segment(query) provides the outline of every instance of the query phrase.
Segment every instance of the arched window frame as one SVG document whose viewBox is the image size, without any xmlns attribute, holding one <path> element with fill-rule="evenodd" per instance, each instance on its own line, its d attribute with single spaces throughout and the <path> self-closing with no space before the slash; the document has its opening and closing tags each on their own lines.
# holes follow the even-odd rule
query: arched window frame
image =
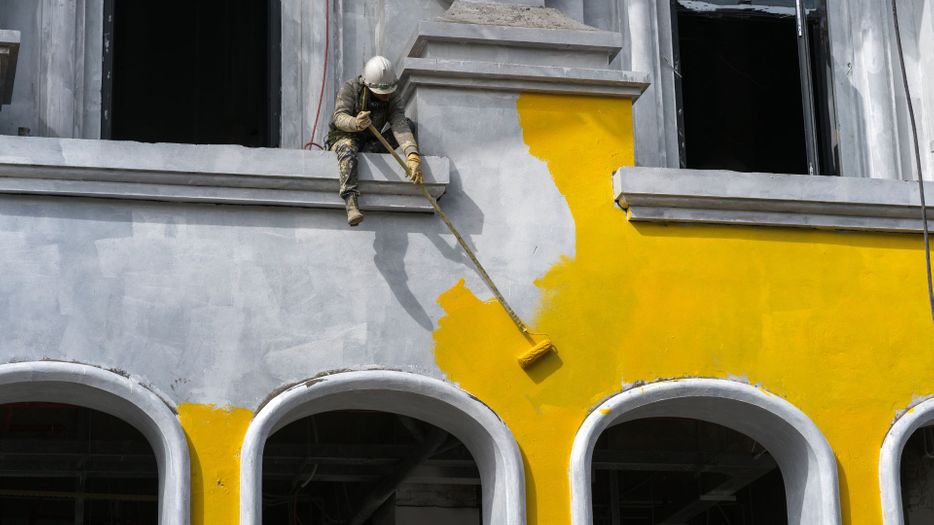
<svg viewBox="0 0 934 525">
<path fill-rule="evenodd" d="M 902 505 L 901 468 L 901 461 L 905 445 L 915 432 L 924 427 L 934 425 L 934 399 L 928 399 L 906 410 L 892 425 L 884 438 L 880 454 L 879 474 L 883 514 L 883 522 L 887 525 L 904 525 L 904 510 Z"/>
<path fill-rule="evenodd" d="M 634 420 L 655 417 L 680 417 L 700 420 L 725 426 L 749 436 L 768 449 L 779 466 L 785 483 L 789 525 L 840 525 L 841 521 L 836 459 L 829 444 L 814 423 L 802 412 L 784 399 L 747 384 L 727 380 L 692 378 L 638 386 L 613 396 L 593 409 L 578 431 L 572 450 L 570 477 L 572 504 L 572 524 L 577 525 L 593 524 L 591 482 L 593 451 L 598 438 L 608 427 Z"/>
<path fill-rule="evenodd" d="M 190 491 L 189 452 L 184 432 L 175 413 L 163 399 L 141 384 L 123 375 L 92 366 L 68 362 L 41 361 L 0 365 L 0 404 L 24 402 L 45 402 L 62 403 L 97 410 L 121 419 L 141 432 L 153 449 L 159 473 L 159 525 L 188 525 L 190 521 Z"/>
<path fill-rule="evenodd" d="M 266 440 L 278 430 L 295 421 L 319 413 L 343 410 L 373 410 L 394 413 L 418 419 L 439 427 L 460 439 L 476 461 L 482 483 L 483 523 L 491 525 L 525 525 L 525 485 L 522 459 L 516 441 L 502 420 L 489 408 L 476 398 L 446 382 L 415 374 L 391 371 L 355 371 L 338 373 L 309 380 L 294 386 L 275 396 L 259 410 L 248 428 L 241 454 L 241 525 L 260 525 L 262 521 L 262 458 Z"/>
</svg>

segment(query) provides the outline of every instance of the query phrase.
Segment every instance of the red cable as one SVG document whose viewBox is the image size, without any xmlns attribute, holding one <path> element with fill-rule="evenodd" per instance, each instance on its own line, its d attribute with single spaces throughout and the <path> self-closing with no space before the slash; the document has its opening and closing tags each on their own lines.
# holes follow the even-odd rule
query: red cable
<svg viewBox="0 0 934 525">
<path fill-rule="evenodd" d="M 320 149 L 324 149 L 322 146 L 314 142 L 314 140 L 317 129 L 326 84 L 327 76 L 329 53 L 330 29 L 330 0 L 325 0 L 326 8 L 326 30 L 323 65 L 322 80 L 316 114 L 310 138 L 308 142 L 304 144 L 303 149 L 311 149 L 314 145 Z"/>
</svg>

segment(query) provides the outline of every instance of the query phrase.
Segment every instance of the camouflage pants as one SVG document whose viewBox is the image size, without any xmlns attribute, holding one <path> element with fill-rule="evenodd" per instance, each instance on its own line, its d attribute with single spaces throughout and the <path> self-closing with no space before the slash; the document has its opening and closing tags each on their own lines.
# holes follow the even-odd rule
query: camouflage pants
<svg viewBox="0 0 934 525">
<path fill-rule="evenodd" d="M 358 152 L 371 153 L 387 153 L 381 143 L 367 131 L 363 131 L 339 137 L 327 145 L 329 150 L 337 154 L 340 181 L 339 194 L 344 200 L 351 195 L 359 196 L 357 166 L 357 156 Z M 382 134 L 393 149 L 398 148 L 398 143 L 388 125 Z M 412 120 L 407 119 L 411 130 L 416 130 L 415 125 Z"/>
<path fill-rule="evenodd" d="M 365 140 L 357 136 L 340 137 L 329 145 L 329 149 L 337 154 L 340 184 L 339 195 L 345 199 L 351 195 L 359 196 L 357 166 L 357 156 L 358 152 L 371 153 L 386 153 L 384 146 L 376 139 Z M 397 147 L 396 141 L 391 132 L 382 133 L 392 147 Z M 357 133 L 356 136 L 364 133 Z"/>
</svg>

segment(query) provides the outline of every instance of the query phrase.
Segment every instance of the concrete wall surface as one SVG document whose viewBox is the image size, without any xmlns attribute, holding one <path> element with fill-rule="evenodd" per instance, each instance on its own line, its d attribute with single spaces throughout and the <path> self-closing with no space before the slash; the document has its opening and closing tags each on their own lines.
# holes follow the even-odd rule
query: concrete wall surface
<svg viewBox="0 0 934 525">
<path fill-rule="evenodd" d="M 630 90 L 586 96 L 589 79 L 562 77 L 562 92 L 523 90 L 518 66 L 504 65 L 499 85 L 413 83 L 406 109 L 417 121 L 421 147 L 451 169 L 441 204 L 531 332 L 533 343 L 549 339 L 558 348 L 525 370 L 516 361 L 531 346 L 503 311 L 438 216 L 427 213 L 369 212 L 361 227 L 348 228 L 343 210 L 0 193 L 0 367 L 54 360 L 110 370 L 163 401 L 177 419 L 191 447 L 191 523 L 198 524 L 252 523 L 240 511 L 244 437 L 264 435 L 263 410 L 281 396 L 364 371 L 418 376 L 396 397 L 370 393 L 374 406 L 389 411 L 395 399 L 421 398 L 402 413 L 444 402 L 437 421 L 458 428 L 452 407 L 463 400 L 488 417 L 499 439 L 464 435 L 495 460 L 503 442 L 515 445 L 509 471 L 525 484 L 525 504 L 501 522 L 545 525 L 586 524 L 587 514 L 573 513 L 585 458 L 571 455 L 583 431 L 621 420 L 617 402 L 664 383 L 648 414 L 706 417 L 758 435 L 791 436 L 773 447 L 796 470 L 785 477 L 805 486 L 789 500 L 791 523 L 877 524 L 884 519 L 882 493 L 890 488 L 879 467 L 883 439 L 903 409 L 934 392 L 934 331 L 925 288 L 924 250 L 919 234 L 631 221 L 615 200 L 613 174 L 634 165 L 644 140 L 667 149 L 667 116 L 645 112 L 664 106 L 668 90 L 658 81 L 663 62 L 632 56 L 634 45 L 649 46 L 652 34 L 627 35 L 622 52 L 590 72 L 649 76 L 659 91 Z M 354 74 L 361 59 L 377 51 L 400 59 L 420 20 L 441 14 L 452 5 L 444 0 L 334 1 L 332 82 Z M 305 138 L 320 80 L 305 47 L 282 57 L 294 67 L 288 128 L 292 148 Z M 869 167 L 901 162 L 903 150 L 885 145 L 909 140 L 903 128 L 886 124 L 902 114 L 892 97 L 871 91 L 856 94 L 884 115 L 859 132 L 878 139 L 880 152 L 860 152 Z M 536 3 L 573 10 L 568 17 L 614 31 L 633 23 L 634 1 L 561 1 Z M 38 88 L 28 70 L 17 78 L 18 102 L 0 112 L 0 132 L 11 134 L 20 121 L 42 128 Z M 443 47 L 461 62 L 511 55 L 490 38 L 470 46 Z M 888 47 L 860 52 L 879 59 L 878 68 L 854 86 L 894 86 Z M 708 402 L 719 391 L 736 391 L 789 417 L 772 417 L 737 403 Z M 35 12 L 16 0 L 0 0 L 0 24 L 15 19 L 33 28 Z M 283 3 L 291 24 L 322 20 L 315 6 Z M 35 31 L 24 31 L 20 64 L 36 64 Z M 717 181 L 742 181 L 742 195 L 761 194 L 767 184 L 721 173 Z M 574 70 L 573 54 L 555 42 L 554 69 Z M 921 43 L 930 39 L 930 2 L 914 2 L 927 26 L 917 28 Z M 2 177 L 40 168 L 22 158 L 5 164 Z M 316 413 L 315 400 L 296 393 L 296 413 Z M 862 15 L 844 22 L 870 32 L 882 30 Z M 804 175 L 781 186 L 813 196 Z M 147 169 L 170 168 L 174 159 L 139 159 Z M 926 87 L 918 92 L 926 123 L 932 122 Z M 932 47 L 919 44 L 915 63 L 929 63 Z M 846 184 L 836 184 L 832 202 L 847 202 Z M 913 82 L 927 86 L 931 77 L 914 73 Z M 331 167 L 331 154 L 308 155 Z M 516 0 L 511 9 L 544 9 Z M 649 9 L 641 20 L 659 20 L 660 13 Z M 739 421 L 746 410 L 757 413 L 755 421 Z M 354 408 L 367 404 L 363 394 L 353 397 Z M 802 512 L 802 501 L 822 505 Z"/>
</svg>

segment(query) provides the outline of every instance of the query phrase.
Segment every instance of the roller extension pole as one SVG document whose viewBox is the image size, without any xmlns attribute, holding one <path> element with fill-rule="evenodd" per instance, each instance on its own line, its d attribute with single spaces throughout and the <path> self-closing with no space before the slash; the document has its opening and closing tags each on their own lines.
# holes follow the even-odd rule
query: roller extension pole
<svg viewBox="0 0 934 525">
<path fill-rule="evenodd" d="M 434 210 L 440 217 L 474 265 L 483 280 L 517 327 L 526 337 L 530 342 L 534 342 L 526 325 L 509 305 L 485 269 L 454 224 L 440 207 L 434 197 L 427 191 L 422 183 L 415 183 L 422 194 L 431 205 Z M 371 124 L 368 129 L 382 144 L 409 176 L 408 166 L 377 129 Z"/>
<path fill-rule="evenodd" d="M 517 361 L 521 368 L 527 369 L 547 354 L 556 350 L 551 340 L 546 338 L 540 342 L 536 342 L 527 326 L 510 306 L 485 269 L 456 227 L 439 205 L 434 197 L 427 191 L 422 183 L 414 182 L 419 190 L 442 220 L 474 265 L 483 280 L 530 346 L 524 353 L 517 357 Z M 410 179 L 414 179 L 406 164 L 394 149 L 376 128 L 371 124 L 367 127 L 370 131 L 393 157 Z M 366 96 L 364 94 L 364 108 Z"/>
</svg>

